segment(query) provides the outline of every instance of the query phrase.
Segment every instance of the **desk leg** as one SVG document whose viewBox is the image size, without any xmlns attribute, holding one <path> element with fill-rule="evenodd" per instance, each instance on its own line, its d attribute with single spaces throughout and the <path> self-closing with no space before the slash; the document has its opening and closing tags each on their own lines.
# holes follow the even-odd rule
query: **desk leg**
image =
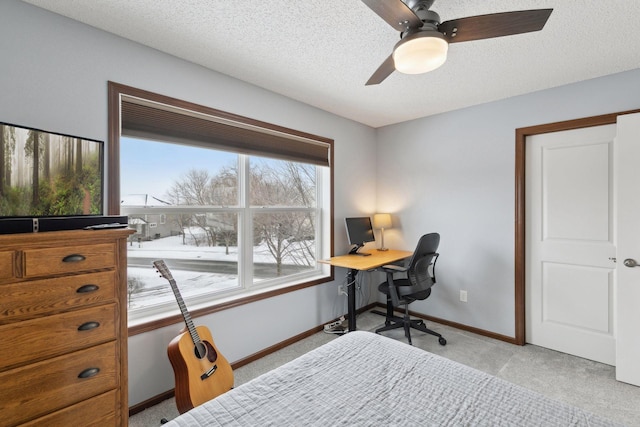
<svg viewBox="0 0 640 427">
<path fill-rule="evenodd" d="M 348 305 L 348 328 L 349 332 L 356 330 L 356 288 L 355 290 L 356 282 L 356 276 L 359 270 L 353 269 L 349 269 L 347 275 L 347 283 Z"/>
</svg>

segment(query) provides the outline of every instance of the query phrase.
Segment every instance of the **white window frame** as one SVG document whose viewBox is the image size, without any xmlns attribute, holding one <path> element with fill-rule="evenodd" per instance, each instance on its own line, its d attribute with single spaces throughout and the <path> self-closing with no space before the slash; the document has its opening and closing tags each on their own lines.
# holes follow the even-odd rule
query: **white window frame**
<svg viewBox="0 0 640 427">
<path fill-rule="evenodd" d="M 191 213 L 234 213 L 238 215 L 238 243 L 243 255 L 238 257 L 238 287 L 204 293 L 193 296 L 182 296 L 189 310 L 196 310 L 216 303 L 229 301 L 236 297 L 251 295 L 260 292 L 271 291 L 296 285 L 311 280 L 326 277 L 329 273 L 329 267 L 318 262 L 313 270 L 255 282 L 253 275 L 253 228 L 252 219 L 255 213 L 261 213 L 301 211 L 313 212 L 317 226 L 315 228 L 315 250 L 316 258 L 326 252 L 323 242 L 327 236 L 327 231 L 323 223 L 322 206 L 324 188 L 327 184 L 326 169 L 316 165 L 316 207 L 288 207 L 248 206 L 249 191 L 240 191 L 240 206 L 235 207 L 189 206 L 166 206 L 158 207 L 152 206 L 128 207 L 121 213 L 128 215 L 153 215 Z M 180 312 L 173 300 L 128 310 L 129 325 L 136 325 L 178 313 Z M 240 167 L 239 186 L 247 182 L 246 176 L 249 172 L 247 167 Z M 239 155 L 239 162 L 247 162 L 251 156 Z"/>
</svg>

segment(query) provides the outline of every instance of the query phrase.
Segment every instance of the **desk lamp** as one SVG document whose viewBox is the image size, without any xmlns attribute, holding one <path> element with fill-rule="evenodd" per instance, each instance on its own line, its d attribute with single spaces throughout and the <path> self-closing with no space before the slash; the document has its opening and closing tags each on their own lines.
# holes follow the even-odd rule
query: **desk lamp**
<svg viewBox="0 0 640 427">
<path fill-rule="evenodd" d="M 381 247 L 377 250 L 382 251 L 386 251 L 389 249 L 384 246 L 384 228 L 390 228 L 392 225 L 391 219 L 391 215 L 387 213 L 383 213 L 379 214 L 375 214 L 373 220 L 374 224 L 374 228 L 381 229 Z"/>
</svg>

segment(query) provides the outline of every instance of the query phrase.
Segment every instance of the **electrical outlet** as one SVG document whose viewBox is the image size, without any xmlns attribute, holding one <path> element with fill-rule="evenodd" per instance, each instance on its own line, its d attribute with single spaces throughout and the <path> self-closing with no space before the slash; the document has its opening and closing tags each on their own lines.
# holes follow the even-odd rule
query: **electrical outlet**
<svg viewBox="0 0 640 427">
<path fill-rule="evenodd" d="M 341 296 L 346 293 L 344 288 L 343 285 L 338 285 L 338 296 Z"/>
<path fill-rule="evenodd" d="M 466 303 L 467 301 L 467 291 L 465 290 L 460 290 L 460 301 Z"/>
</svg>

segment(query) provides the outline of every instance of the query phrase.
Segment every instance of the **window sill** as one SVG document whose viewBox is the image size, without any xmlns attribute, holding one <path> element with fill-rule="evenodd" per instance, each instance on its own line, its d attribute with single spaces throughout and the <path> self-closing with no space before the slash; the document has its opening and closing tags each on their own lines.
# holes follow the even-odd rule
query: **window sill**
<svg viewBox="0 0 640 427">
<path fill-rule="evenodd" d="M 260 288 L 225 297 L 217 297 L 198 303 L 187 304 L 191 317 L 195 318 L 243 305 L 295 291 L 334 280 L 333 270 L 326 273 L 315 274 L 311 277 L 306 277 L 298 283 L 289 283 Z M 130 317 L 128 323 L 128 335 L 132 336 L 175 324 L 185 322 L 176 302 L 156 306 L 139 316 Z"/>
</svg>

